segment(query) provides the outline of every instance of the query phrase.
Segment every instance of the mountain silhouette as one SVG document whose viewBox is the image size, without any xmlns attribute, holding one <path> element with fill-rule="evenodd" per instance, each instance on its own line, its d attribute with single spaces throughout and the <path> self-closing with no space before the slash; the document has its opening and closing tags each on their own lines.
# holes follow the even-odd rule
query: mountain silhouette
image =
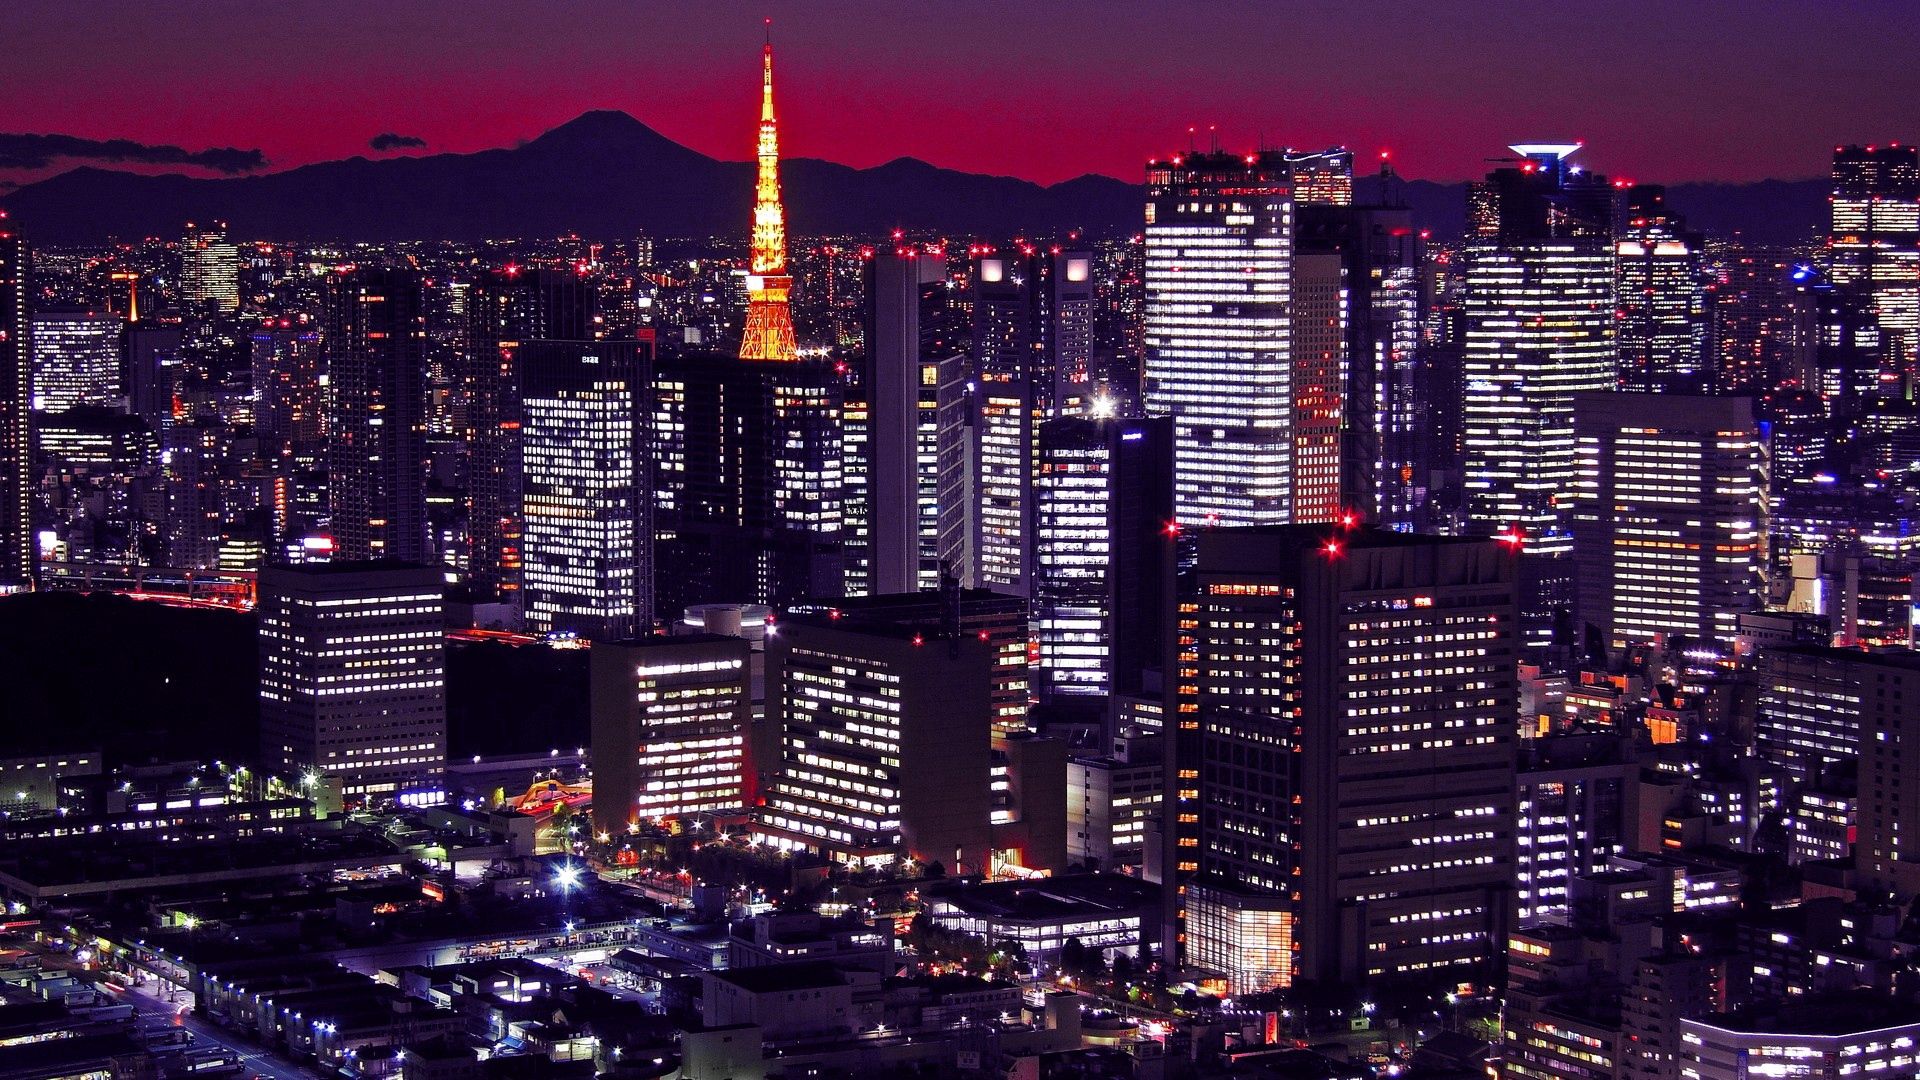
<svg viewBox="0 0 1920 1080">
<path fill-rule="evenodd" d="M 577 234 L 607 238 L 645 232 L 659 237 L 747 236 L 755 170 L 752 163 L 720 161 L 678 144 L 624 112 L 594 110 L 519 146 L 468 153 L 333 161 L 258 176 L 206 179 L 81 167 L 20 188 L 1 200 L 35 244 L 70 244 L 176 236 L 187 221 L 226 220 L 235 237 L 296 241 L 517 238 Z M 1046 187 L 1015 178 L 959 172 L 904 157 L 866 170 L 809 158 L 783 161 L 782 180 L 790 228 L 798 235 L 878 233 L 895 227 L 985 237 L 1054 233 L 1076 227 L 1095 237 L 1129 235 L 1141 228 L 1142 197 L 1136 181 L 1091 174 Z M 1669 189 L 1670 203 L 1701 230 L 1771 243 L 1804 240 L 1825 224 L 1827 182 L 1810 180 L 1743 184 L 1678 184 Z M 1422 225 L 1442 240 L 1459 237 L 1465 218 L 1465 185 L 1414 181 L 1396 185 Z M 1377 193 L 1379 180 L 1361 176 L 1355 186 L 1363 201 Z"/>
</svg>

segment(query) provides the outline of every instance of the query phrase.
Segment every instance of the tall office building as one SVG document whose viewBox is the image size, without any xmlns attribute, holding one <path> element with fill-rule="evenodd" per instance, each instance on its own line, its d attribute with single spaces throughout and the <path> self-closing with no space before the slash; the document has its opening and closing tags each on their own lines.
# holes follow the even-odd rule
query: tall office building
<svg viewBox="0 0 1920 1080">
<path fill-rule="evenodd" d="M 185 369 L 182 349 L 184 334 L 180 327 L 138 323 L 127 326 L 125 337 L 127 401 L 129 413 L 143 419 L 152 430 L 162 432 L 174 422 L 176 407 L 180 405 L 181 380 Z M 312 391 L 316 410 L 321 387 L 317 377 Z M 259 357 L 254 358 L 256 386 L 259 390 Z"/>
<path fill-rule="evenodd" d="M 1109 694 L 1140 691 L 1144 671 L 1164 664 L 1165 621 L 1172 594 L 1172 563 L 1167 551 L 1173 523 L 1172 421 L 1162 417 L 1141 419 L 1060 418 L 1041 425 L 1036 486 L 1034 632 L 1039 644 L 1039 698 L 1055 704 L 1077 699 L 1103 702 Z"/>
<path fill-rule="evenodd" d="M 1712 385 L 1718 393 L 1759 395 L 1779 388 L 1788 377 L 1792 334 L 1793 308 L 1789 274 L 1797 259 L 1788 251 L 1744 247 L 1731 250 L 1713 267 L 1709 307 L 1711 325 Z"/>
<path fill-rule="evenodd" d="M 825 615 L 784 617 L 769 638 L 766 660 L 768 713 L 781 732 L 780 772 L 760 811 L 758 832 L 777 847 L 817 851 L 836 862 L 883 866 L 899 858 L 942 863 L 949 873 L 985 872 L 992 842 L 990 718 L 993 650 L 971 634 L 903 629 L 876 623 L 844 623 Z"/>
<path fill-rule="evenodd" d="M 1293 179 L 1294 196 L 1297 206 L 1315 205 L 1346 206 L 1354 202 L 1352 151 L 1344 147 L 1335 147 L 1319 151 L 1303 151 L 1287 150 L 1284 156 Z"/>
<path fill-rule="evenodd" d="M 1052 418 L 1079 413 L 1089 393 L 1094 297 L 1092 252 L 1018 244 L 1006 250 L 986 246 L 973 255 L 971 265 L 972 349 L 979 415 L 976 429 L 977 513 L 973 571 L 977 585 L 1017 595 L 1030 595 L 1032 583 L 1034 457 L 1039 425 Z"/>
<path fill-rule="evenodd" d="M 446 751 L 445 620 L 441 573 L 431 568 L 342 563 L 267 568 L 260 573 L 258 609 L 262 750 L 269 768 L 291 779 L 309 771 L 336 782 L 347 804 L 441 801 Z"/>
<path fill-rule="evenodd" d="M 866 464 L 869 590 L 881 594 L 936 588 L 939 583 L 943 505 L 950 516 L 958 515 L 960 491 L 952 491 L 943 503 L 941 457 L 955 452 L 950 444 L 972 435 L 958 411 L 941 412 L 942 390 L 965 382 L 967 366 L 959 321 L 951 315 L 944 250 L 903 246 L 876 252 L 867 264 L 866 363 L 861 382 L 868 412 Z"/>
<path fill-rule="evenodd" d="M 33 410 L 44 413 L 58 413 L 83 405 L 125 407 L 125 392 L 121 374 L 122 320 L 111 312 L 88 310 L 39 310 L 32 313 L 29 335 L 33 362 Z"/>
<path fill-rule="evenodd" d="M 590 701 L 596 826 L 605 831 L 702 812 L 735 811 L 753 805 L 752 770 L 747 759 L 747 733 L 752 721 L 750 645 L 744 638 L 701 634 L 593 642 L 590 663 Z"/>
<path fill-rule="evenodd" d="M 1636 185 L 1627 190 L 1625 220 L 1615 247 L 1615 290 L 1618 306 L 1618 386 L 1626 391 L 1699 393 L 1706 388 L 1706 300 L 1702 237 L 1686 231 L 1683 219 L 1666 206 L 1665 189 L 1657 185 Z"/>
<path fill-rule="evenodd" d="M 1463 296 L 1463 432 L 1466 514 L 1472 531 L 1510 536 L 1529 557 L 1522 570 L 1523 641 L 1534 650 L 1570 644 L 1560 637 L 1573 600 L 1570 568 L 1564 563 L 1573 546 L 1566 509 L 1575 479 L 1572 395 L 1614 388 L 1616 377 L 1613 217 L 1614 190 L 1603 177 L 1586 175 L 1568 161 L 1578 144 L 1522 144 L 1511 147 L 1518 160 L 1471 187 Z"/>
<path fill-rule="evenodd" d="M 844 594 L 847 556 L 844 546 L 842 380 L 830 363 L 812 359 L 774 365 L 714 354 L 683 354 L 660 358 L 653 384 L 653 458 L 660 611 L 673 613 L 695 603 L 748 601 L 782 607 L 813 598 L 834 598 Z"/>
<path fill-rule="evenodd" d="M 1866 300 L 1887 340 L 1887 371 L 1911 392 L 1920 374 L 1920 148 L 1895 144 L 1883 146 L 1836 146 L 1832 166 L 1831 224 L 1828 240 L 1828 261 L 1835 284 L 1857 290 Z"/>
<path fill-rule="evenodd" d="M 653 622 L 652 481 L 647 413 L 652 403 L 648 390 L 653 344 L 650 331 L 644 341 L 527 341 L 518 346 L 517 369 L 520 375 L 523 554 L 521 601 L 527 625 L 538 631 L 569 631 L 595 639 L 617 639 L 647 632 Z"/>
<path fill-rule="evenodd" d="M 1338 251 L 1297 248 L 1293 255 L 1290 361 L 1291 501 L 1289 520 L 1296 523 L 1333 522 L 1350 511 L 1343 504 L 1342 441 L 1346 431 L 1349 327 L 1347 268 Z"/>
<path fill-rule="evenodd" d="M 1235 994 L 1290 984 L 1300 978 L 1352 983 L 1393 978 L 1483 978 L 1503 952 L 1514 865 L 1515 718 L 1515 557 L 1509 546 L 1490 540 L 1412 536 L 1373 528 L 1284 526 L 1202 532 L 1184 632 L 1191 640 L 1169 787 L 1174 859 L 1194 867 L 1183 892 L 1187 962 L 1225 976 Z"/>
<path fill-rule="evenodd" d="M 535 268 L 511 264 L 479 274 L 467 299 L 467 346 L 459 379 L 465 406 L 468 459 L 468 521 L 467 586 L 479 599 L 510 599 L 519 591 L 523 557 L 521 467 L 522 416 L 519 380 L 520 346 L 538 340 L 589 341 L 598 337 L 596 292 L 590 279 L 569 269 Z"/>
<path fill-rule="evenodd" d="M 26 586 L 32 581 L 37 555 L 31 515 L 32 497 L 31 468 L 32 357 L 29 339 L 30 321 L 28 297 L 29 255 L 26 240 L 4 211 L 0 209 L 0 589 Z"/>
<path fill-rule="evenodd" d="M 264 324 L 251 335 L 252 376 L 255 395 L 255 428 L 262 441 L 262 455 L 275 462 L 311 464 L 320 457 L 323 447 L 323 399 L 325 384 L 320 334 L 316 327 L 291 325 L 289 320 L 280 320 L 290 325 Z"/>
<path fill-rule="evenodd" d="M 1297 257 L 1304 261 L 1321 252 L 1333 252 L 1340 261 L 1345 304 L 1344 389 L 1340 404 L 1339 485 L 1332 505 L 1371 521 L 1410 529 L 1426 483 L 1423 475 L 1428 458 L 1419 449 L 1431 426 L 1420 408 L 1419 355 L 1428 291 L 1423 238 L 1413 226 L 1412 212 L 1398 201 L 1395 177 L 1382 167 L 1382 201 L 1376 205 L 1301 204 L 1297 209 Z"/>
<path fill-rule="evenodd" d="M 226 222 L 217 222 L 204 227 L 188 223 L 181 245 L 181 269 L 180 286 L 181 300 L 198 310 L 210 308 L 224 314 L 230 314 L 239 308 L 239 250 L 227 239 Z"/>
<path fill-rule="evenodd" d="M 763 50 L 763 77 L 761 111 L 756 149 L 757 173 L 749 271 L 746 279 L 747 309 L 739 355 L 741 359 L 778 362 L 793 361 L 798 355 L 789 302 L 792 280 L 787 271 L 786 233 L 778 170 L 778 141 L 773 92 L 773 50 L 769 39 Z"/>
<path fill-rule="evenodd" d="M 338 557 L 344 560 L 388 559 L 417 563 L 426 559 L 424 328 L 421 319 L 421 287 L 417 275 L 403 270 L 363 268 L 335 276 L 331 283 L 324 337 L 330 396 L 327 422 L 331 527 Z"/>
<path fill-rule="evenodd" d="M 1175 418 L 1177 512 L 1183 523 L 1241 525 L 1285 522 L 1291 512 L 1292 432 L 1291 298 L 1294 221 L 1290 170 L 1282 152 L 1263 152 L 1245 156 L 1217 153 L 1184 155 L 1148 163 L 1146 205 L 1144 402 L 1148 413 Z"/>
<path fill-rule="evenodd" d="M 1574 398 L 1577 476 L 1572 510 L 1579 617 L 1619 645 L 1681 638 L 1731 657 L 1740 613 L 1760 608 L 1767 506 L 1765 447 L 1749 398 L 1693 396 L 1667 393 L 1581 393 Z"/>
</svg>

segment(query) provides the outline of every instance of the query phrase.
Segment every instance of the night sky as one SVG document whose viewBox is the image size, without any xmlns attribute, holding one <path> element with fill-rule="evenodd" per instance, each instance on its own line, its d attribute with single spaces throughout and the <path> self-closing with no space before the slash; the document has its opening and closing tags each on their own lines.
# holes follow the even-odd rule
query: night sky
<svg viewBox="0 0 1920 1080">
<path fill-rule="evenodd" d="M 1820 175 L 1833 142 L 1920 139 L 1920 3 L 1915 0 L 1424 0 L 1420 2 L 1163 0 L 837 3 L 518 0 L 9 0 L 0 63 L 0 130 L 183 145 L 261 148 L 274 169 L 363 153 L 382 132 L 421 138 L 430 152 L 476 150 L 526 140 L 591 108 L 622 108 L 674 139 L 721 158 L 751 156 L 761 15 L 772 14 L 780 67 L 784 151 L 865 166 L 908 155 L 946 166 L 1051 182 L 1094 171 L 1135 179 L 1146 156 L 1184 147 L 1188 126 L 1215 124 L 1229 146 L 1349 144 L 1363 161 L 1388 147 L 1405 175 L 1450 180 L 1477 174 L 1508 140 L 1584 138 L 1590 166 L 1652 182 Z M 18 181 L 50 170 L 12 170 Z"/>
</svg>

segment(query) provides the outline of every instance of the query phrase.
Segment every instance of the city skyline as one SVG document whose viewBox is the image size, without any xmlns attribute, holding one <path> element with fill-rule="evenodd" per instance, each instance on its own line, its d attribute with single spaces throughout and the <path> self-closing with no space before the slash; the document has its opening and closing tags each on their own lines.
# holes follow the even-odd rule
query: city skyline
<svg viewBox="0 0 1920 1080">
<path fill-rule="evenodd" d="M 1054 183 L 1091 172 L 1133 181 L 1146 158 L 1182 148 L 1190 126 L 1204 146 L 1213 127 L 1225 146 L 1348 144 L 1364 159 L 1388 149 L 1406 174 L 1450 183 L 1479 174 L 1481 148 L 1535 132 L 1606 146 L 1610 173 L 1679 183 L 1818 176 L 1829 145 L 1894 138 L 1920 83 L 1896 48 L 1920 13 L 1866 2 L 1776 4 L 1763 14 L 1707 4 L 1672 8 L 1631 0 L 1542 11 L 1532 4 L 1442 4 L 1381 18 L 1367 6 L 1286 12 L 1165 6 L 1053 5 L 1010 20 L 967 10 L 853 8 L 793 13 L 735 6 L 650 5 L 644 12 L 591 4 L 560 21 L 493 5 L 411 5 L 403 12 L 356 13 L 351 23 L 299 3 L 264 12 L 216 3 L 220 17 L 178 19 L 112 0 L 81 15 L 38 2 L 25 4 L 16 93 L 0 106 L 0 131 L 134 142 L 150 149 L 67 147 L 0 137 L 0 179 L 28 183 L 79 164 L 204 175 L 268 171 L 367 154 L 470 152 L 516 145 L 591 109 L 625 110 L 676 141 L 728 162 L 749 159 L 751 135 L 738 121 L 739 74 L 728 45 L 770 13 L 793 88 L 782 108 L 792 125 L 787 155 L 870 167 L 906 155 L 944 167 Z M 1454 65 L 1437 81 L 1421 56 L 1492 60 Z M 1343 64 L 1354 52 L 1377 51 L 1381 64 Z M 1124 79 L 1105 57 L 1136 56 Z M 1649 33 L 1686 48 L 1643 49 Z M 125 32 L 95 35 L 103 16 Z M 299 41 L 297 50 L 260 49 L 273 41 Z"/>
</svg>

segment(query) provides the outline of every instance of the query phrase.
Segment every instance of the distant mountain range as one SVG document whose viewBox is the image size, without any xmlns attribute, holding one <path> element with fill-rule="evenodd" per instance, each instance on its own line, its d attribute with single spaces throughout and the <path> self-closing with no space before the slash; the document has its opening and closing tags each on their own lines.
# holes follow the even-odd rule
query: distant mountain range
<svg viewBox="0 0 1920 1080">
<path fill-rule="evenodd" d="M 214 179 L 142 175 L 84 166 L 20 188 L 1 200 L 36 244 L 71 244 L 178 234 L 186 221 L 226 220 L 234 236 L 288 241 L 512 238 L 562 235 L 687 237 L 746 233 L 753 186 L 752 163 L 719 161 L 674 142 L 621 111 L 591 111 L 521 146 L 472 153 L 326 162 L 258 176 Z M 783 161 L 782 180 L 790 227 L 798 234 L 871 234 L 898 227 L 985 238 L 1081 229 L 1091 236 L 1122 236 L 1140 228 L 1141 200 L 1138 183 L 1092 174 L 1046 187 L 1014 178 L 958 172 L 903 158 L 866 170 L 808 158 Z M 1674 185 L 1669 201 L 1701 229 L 1771 242 L 1803 239 L 1821 226 L 1826 210 L 1824 180 Z M 1458 236 L 1464 215 L 1465 185 L 1412 181 L 1400 186 L 1418 218 L 1440 238 Z M 1377 189 L 1371 176 L 1360 182 L 1362 197 Z"/>
</svg>

